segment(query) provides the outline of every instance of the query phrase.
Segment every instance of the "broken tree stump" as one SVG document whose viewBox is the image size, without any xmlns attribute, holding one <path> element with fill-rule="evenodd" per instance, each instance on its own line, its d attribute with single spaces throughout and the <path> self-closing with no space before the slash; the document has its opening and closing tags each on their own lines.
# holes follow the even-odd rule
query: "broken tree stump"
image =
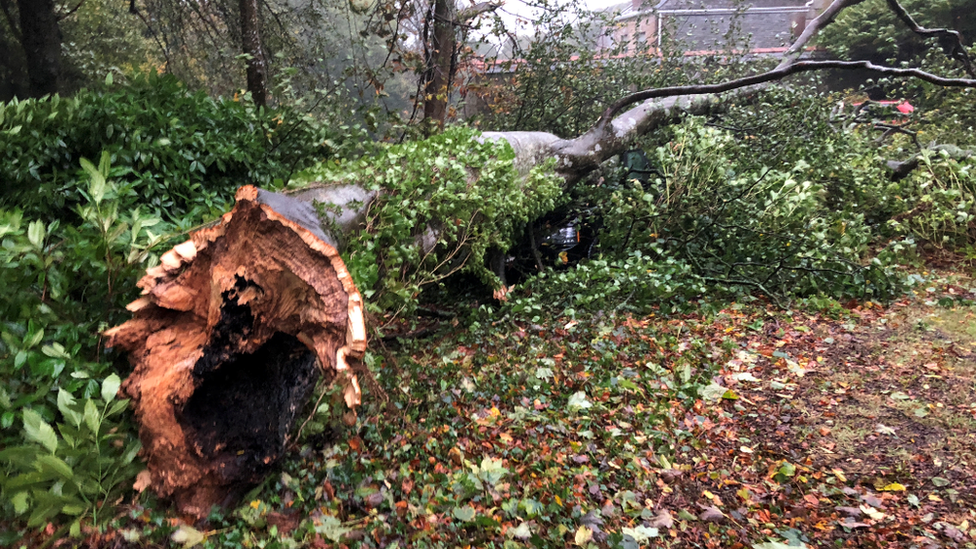
<svg viewBox="0 0 976 549">
<path fill-rule="evenodd" d="M 321 374 L 341 384 L 346 404 L 353 408 L 360 403 L 360 390 L 352 368 L 358 366 L 366 348 L 362 300 L 339 255 L 320 226 L 315 210 L 309 203 L 246 186 L 237 191 L 235 207 L 212 226 L 193 233 L 190 239 L 162 255 L 160 266 L 150 268 L 138 284 L 144 295 L 126 307 L 135 314 L 131 320 L 106 332 L 107 346 L 125 350 L 135 369 L 122 386 L 132 401 L 153 489 L 161 496 L 173 499 L 181 512 L 204 517 L 214 505 L 228 505 L 263 478 L 283 453 L 289 433 Z"/>
</svg>

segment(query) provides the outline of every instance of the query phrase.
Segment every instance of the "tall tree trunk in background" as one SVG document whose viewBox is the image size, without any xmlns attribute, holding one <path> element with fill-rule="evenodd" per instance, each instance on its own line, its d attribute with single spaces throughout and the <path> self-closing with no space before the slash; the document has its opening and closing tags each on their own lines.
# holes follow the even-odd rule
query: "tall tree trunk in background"
<svg viewBox="0 0 976 549">
<path fill-rule="evenodd" d="M 17 0 L 20 19 L 21 42 L 26 56 L 29 81 L 30 95 L 36 97 L 57 93 L 61 67 L 61 46 L 62 36 L 58 23 L 54 0 Z"/>
<path fill-rule="evenodd" d="M 247 90 L 251 93 L 254 103 L 259 106 L 265 106 L 267 102 L 267 68 L 261 38 L 258 0 L 240 0 L 241 25 L 242 37 L 242 52 L 248 56 L 246 73 L 247 81 Z"/>
<path fill-rule="evenodd" d="M 433 31 L 427 49 L 424 95 L 424 116 L 427 132 L 434 132 L 443 128 L 447 120 L 449 95 L 457 68 L 457 61 L 455 57 L 458 41 L 458 28 L 481 15 L 498 9 L 503 4 L 497 0 L 489 0 L 458 10 L 454 0 L 435 0 L 432 18 Z"/>
<path fill-rule="evenodd" d="M 446 121 L 449 89 L 453 72 L 453 58 L 456 45 L 454 0 L 435 0 L 433 16 L 433 39 L 430 45 L 428 68 L 429 73 L 424 92 L 424 119 L 429 131 L 435 131 L 443 127 Z"/>
</svg>

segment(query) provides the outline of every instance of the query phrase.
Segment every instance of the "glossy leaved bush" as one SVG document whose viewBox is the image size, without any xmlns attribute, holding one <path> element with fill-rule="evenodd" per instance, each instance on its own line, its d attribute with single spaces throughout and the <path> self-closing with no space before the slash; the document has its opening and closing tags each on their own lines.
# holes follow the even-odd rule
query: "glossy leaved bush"
<svg viewBox="0 0 976 549">
<path fill-rule="evenodd" d="M 97 158 L 104 150 L 111 154 L 121 207 L 142 206 L 162 213 L 172 220 L 182 220 L 191 209 L 212 215 L 226 209 L 236 187 L 249 183 L 269 188 L 282 185 L 293 172 L 308 165 L 313 159 L 330 157 L 346 143 L 334 132 L 292 109 L 258 109 L 249 101 L 210 97 L 199 91 L 193 92 L 171 75 L 148 74 L 134 77 L 130 82 L 83 90 L 71 98 L 55 96 L 0 104 L 0 206 L 17 206 L 30 215 L 42 216 L 48 221 L 69 216 L 74 206 L 83 201 L 78 181 L 80 158 Z"/>
<path fill-rule="evenodd" d="M 120 208 L 119 188 L 108 176 L 112 171 L 109 152 L 104 152 L 97 166 L 84 158 L 79 162 L 86 184 L 78 191 L 84 202 L 75 206 L 72 216 L 50 222 L 26 218 L 21 210 L 0 210 L 0 390 L 0 444 L 3 448 L 0 509 L 5 517 L 17 517 L 33 528 L 64 517 L 72 533 L 79 534 L 82 521 L 100 522 L 137 471 L 135 455 L 140 445 L 124 413 L 127 401 L 115 399 L 120 380 L 110 354 L 101 346 L 99 332 L 125 318 L 124 304 L 136 296 L 135 282 L 143 271 L 157 261 L 151 248 L 165 239 L 162 235 L 172 227 L 137 207 L 127 210 Z"/>
</svg>

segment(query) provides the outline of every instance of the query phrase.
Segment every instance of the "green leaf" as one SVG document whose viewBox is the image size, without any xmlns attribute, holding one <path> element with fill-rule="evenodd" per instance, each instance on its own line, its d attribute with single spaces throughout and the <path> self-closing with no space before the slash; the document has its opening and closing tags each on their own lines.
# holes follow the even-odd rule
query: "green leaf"
<svg viewBox="0 0 976 549">
<path fill-rule="evenodd" d="M 494 486 L 509 473 L 508 469 L 504 467 L 501 459 L 496 459 L 489 457 L 484 457 L 479 467 L 472 467 L 480 479 Z"/>
<path fill-rule="evenodd" d="M 81 157 L 80 162 L 82 167 L 88 174 L 90 178 L 89 191 L 89 195 L 95 204 L 99 204 L 104 197 L 107 182 L 105 178 L 99 170 L 87 159 Z"/>
<path fill-rule="evenodd" d="M 82 419 L 82 414 L 75 410 L 74 409 L 76 402 L 75 398 L 67 391 L 62 388 L 58 393 L 58 409 L 68 420 L 72 425 L 76 427 L 80 426 Z"/>
<path fill-rule="evenodd" d="M 778 468 L 778 473 L 786 477 L 791 478 L 796 475 L 796 466 L 789 462 L 785 462 Z"/>
<path fill-rule="evenodd" d="M 61 512 L 65 514 L 77 516 L 82 514 L 87 510 L 87 506 L 77 503 L 72 504 L 66 504 L 62 507 Z"/>
<path fill-rule="evenodd" d="M 321 524 L 313 526 L 316 533 L 324 536 L 334 542 L 339 542 L 344 535 L 351 531 L 351 528 L 343 527 L 341 521 L 335 517 L 330 515 L 322 517 Z"/>
<path fill-rule="evenodd" d="M 461 507 L 456 507 L 453 511 L 453 516 L 457 519 L 465 522 L 469 522 L 475 518 L 476 512 L 470 505 L 468 505 Z"/>
<path fill-rule="evenodd" d="M 117 395 L 121 382 L 120 377 L 116 374 L 113 373 L 106 378 L 102 383 L 101 392 L 102 399 L 107 403 L 115 399 Z"/>
<path fill-rule="evenodd" d="M 64 480 L 70 480 L 74 478 L 74 472 L 70 466 L 59 458 L 53 455 L 41 455 L 35 460 L 38 464 L 46 466 L 56 473 Z"/>
<path fill-rule="evenodd" d="M 136 439 L 129 444 L 122 456 L 121 461 L 122 464 L 128 464 L 133 462 L 137 456 L 142 447 L 140 440 Z"/>
<path fill-rule="evenodd" d="M 532 535 L 529 524 L 527 522 L 523 522 L 517 527 L 513 529 L 509 529 L 507 533 L 508 536 L 519 539 L 529 539 Z"/>
<path fill-rule="evenodd" d="M 727 388 L 716 383 L 712 382 L 707 386 L 701 389 L 700 393 L 702 400 L 711 401 L 716 401 L 722 399 L 728 390 Z"/>
<path fill-rule="evenodd" d="M 61 508 L 61 501 L 55 497 L 41 497 L 48 495 L 43 492 L 35 492 L 35 503 L 33 507 L 33 511 L 30 516 L 27 523 L 29 527 L 35 527 L 39 526 L 58 513 Z"/>
<path fill-rule="evenodd" d="M 572 394 L 568 402 L 568 408 L 572 411 L 576 411 L 589 408 L 593 405 L 586 399 L 586 392 L 580 391 Z"/>
<path fill-rule="evenodd" d="M 63 346 L 59 342 L 55 342 L 50 345 L 44 345 L 41 350 L 44 355 L 54 358 L 70 359 L 71 357 L 65 350 Z"/>
<path fill-rule="evenodd" d="M 113 403 L 106 414 L 106 417 L 108 417 L 116 415 L 127 407 L 129 400 L 127 399 L 120 399 Z"/>
<path fill-rule="evenodd" d="M 775 541 L 767 541 L 769 542 L 754 544 L 752 545 L 753 549 L 791 549 L 806 548 L 807 546 L 803 542 L 799 542 L 799 545 L 790 545 L 786 543 Z"/>
<path fill-rule="evenodd" d="M 98 168 L 99 171 L 104 178 L 106 178 L 109 176 L 111 164 L 111 155 L 107 150 L 102 152 Z"/>
<path fill-rule="evenodd" d="M 203 533 L 187 525 L 182 525 L 171 536 L 172 541 L 176 543 L 182 544 L 184 548 L 189 548 L 199 544 L 204 541 L 205 537 Z"/>
<path fill-rule="evenodd" d="M 15 494 L 10 500 L 14 507 L 15 513 L 19 515 L 25 513 L 29 508 L 28 497 L 29 495 L 27 491 L 22 491 Z"/>
<path fill-rule="evenodd" d="M 45 226 L 43 222 L 37 220 L 30 223 L 28 227 L 28 239 L 35 249 L 40 250 L 42 249 L 45 235 Z"/>
<path fill-rule="evenodd" d="M 658 528 L 651 528 L 640 525 L 634 528 L 628 528 L 626 527 L 622 529 L 622 535 L 629 536 L 639 543 L 644 542 L 652 538 L 658 537 L 659 533 Z"/>
<path fill-rule="evenodd" d="M 24 426 L 27 438 L 39 443 L 53 453 L 57 450 L 58 444 L 57 437 L 52 427 L 42 419 L 38 413 L 31 409 L 25 409 L 23 412 Z"/>
<path fill-rule="evenodd" d="M 43 329 L 38 329 L 36 330 L 29 330 L 29 335 L 25 338 L 24 343 L 25 347 L 29 349 L 37 345 L 43 338 L 45 333 Z"/>
<path fill-rule="evenodd" d="M 92 433 L 93 434 L 97 435 L 99 428 L 100 420 L 97 408 L 93 400 L 91 399 L 87 399 L 85 404 L 84 415 L 84 421 Z"/>
<path fill-rule="evenodd" d="M 528 517 L 534 517 L 541 514 L 544 509 L 544 505 L 536 500 L 529 498 L 525 498 L 521 501 L 521 505 L 525 511 Z"/>
</svg>

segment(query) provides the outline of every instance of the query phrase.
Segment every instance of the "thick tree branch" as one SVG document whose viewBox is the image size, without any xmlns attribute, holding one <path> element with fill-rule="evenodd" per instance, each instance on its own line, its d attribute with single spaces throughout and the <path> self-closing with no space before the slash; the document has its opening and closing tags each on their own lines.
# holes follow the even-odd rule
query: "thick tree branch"
<svg viewBox="0 0 976 549">
<path fill-rule="evenodd" d="M 921 27 L 897 0 L 887 0 L 887 4 L 897 17 L 915 33 L 925 37 L 939 37 L 941 46 L 947 57 L 955 59 L 961 63 L 969 75 L 976 79 L 976 69 L 967 52 L 962 36 L 958 31 L 945 28 L 938 28 L 932 29 Z"/>
<path fill-rule="evenodd" d="M 777 68 L 781 68 L 791 64 L 799 58 L 810 41 L 825 27 L 834 22 L 838 14 L 843 10 L 861 3 L 865 0 L 835 0 L 817 17 L 807 25 L 803 32 L 790 46 L 784 55 L 783 59 Z"/>
<path fill-rule="evenodd" d="M 482 14 L 495 11 L 503 5 L 499 2 L 483 2 L 464 9 L 458 10 L 456 18 L 456 24 L 463 24 Z"/>
<path fill-rule="evenodd" d="M 833 69 L 838 70 L 861 70 L 896 78 L 915 78 L 944 87 L 976 87 L 976 78 L 949 78 L 916 68 L 900 68 L 880 66 L 869 61 L 805 60 L 799 59 L 805 48 L 821 30 L 833 22 L 844 9 L 860 4 L 865 0 L 835 0 L 817 18 L 812 21 L 786 52 L 782 61 L 775 69 L 762 73 L 715 84 L 677 86 L 639 91 L 619 99 L 607 108 L 592 129 L 577 138 L 569 140 L 556 139 L 548 142 L 551 153 L 559 158 L 558 169 L 570 185 L 605 160 L 623 151 L 633 139 L 654 129 L 674 122 L 687 114 L 698 115 L 709 114 L 730 99 L 748 97 L 765 88 L 768 84 L 798 73 Z M 537 147 L 546 143 L 535 138 L 531 139 Z M 920 27 L 906 14 L 913 29 Z M 735 91 L 733 98 L 718 96 Z M 506 133 L 503 138 L 510 139 L 514 134 Z M 946 37 L 939 29 L 933 32 Z M 889 0 L 889 5 L 898 3 Z"/>
<path fill-rule="evenodd" d="M 880 66 L 868 61 L 802 60 L 766 72 L 716 84 L 677 86 L 639 91 L 620 99 L 606 109 L 596 126 L 605 126 L 620 110 L 636 103 L 652 99 L 685 95 L 695 95 L 714 94 L 776 81 L 797 73 L 830 69 L 851 70 L 864 70 L 898 78 L 914 78 L 945 87 L 976 87 L 976 78 L 969 79 L 944 77 L 916 68 L 900 68 Z"/>
</svg>

